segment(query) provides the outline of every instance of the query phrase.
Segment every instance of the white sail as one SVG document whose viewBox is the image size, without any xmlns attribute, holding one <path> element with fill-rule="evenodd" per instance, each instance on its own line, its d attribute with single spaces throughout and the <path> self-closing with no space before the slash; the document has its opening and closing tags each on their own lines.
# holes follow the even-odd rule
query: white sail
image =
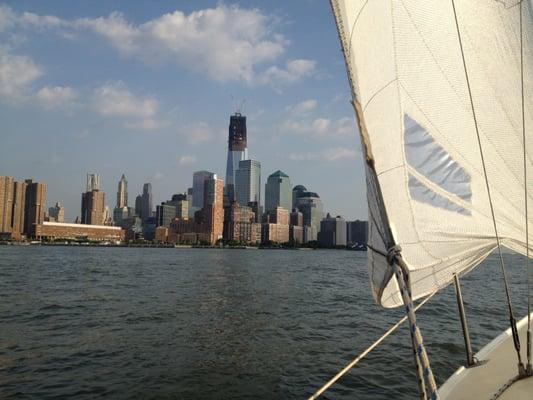
<svg viewBox="0 0 533 400">
<path fill-rule="evenodd" d="M 392 244 L 401 245 L 403 258 L 409 268 L 413 299 L 420 298 L 450 283 L 454 273 L 468 271 L 480 263 L 496 246 L 496 238 L 457 29 L 459 27 L 470 84 L 498 232 L 503 245 L 521 253 L 526 252 L 525 188 L 533 185 L 533 0 L 460 0 L 455 1 L 457 25 L 451 0 L 331 0 L 344 52 L 366 155 L 369 211 L 369 263 L 371 281 L 376 301 L 387 308 L 403 304 L 396 281 L 384 256 Z M 522 126 L 521 39 L 523 48 L 523 66 L 527 163 L 528 181 L 524 182 Z M 533 194 L 528 192 L 529 216 L 533 214 Z M 533 241 L 533 224 L 529 222 L 530 248 Z M 520 36 L 520 10 L 522 10 L 523 32 Z"/>
</svg>

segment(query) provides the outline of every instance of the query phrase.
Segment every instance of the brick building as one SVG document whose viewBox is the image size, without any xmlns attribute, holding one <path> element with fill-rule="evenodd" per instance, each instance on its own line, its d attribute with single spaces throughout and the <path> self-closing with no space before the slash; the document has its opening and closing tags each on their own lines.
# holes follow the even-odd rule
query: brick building
<svg viewBox="0 0 533 400">
<path fill-rule="evenodd" d="M 261 234 L 263 243 L 272 242 L 281 243 L 285 243 L 289 242 L 289 214 L 288 210 L 281 207 L 277 207 L 268 212 L 265 218 L 265 221 L 262 225 L 262 232 Z"/>
</svg>

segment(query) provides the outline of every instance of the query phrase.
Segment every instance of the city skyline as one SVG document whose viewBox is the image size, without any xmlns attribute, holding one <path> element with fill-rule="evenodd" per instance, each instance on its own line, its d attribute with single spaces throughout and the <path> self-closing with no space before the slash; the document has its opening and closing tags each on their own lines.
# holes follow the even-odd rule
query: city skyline
<svg viewBox="0 0 533 400">
<path fill-rule="evenodd" d="M 4 121 L 3 144 L 0 150 L 0 172 L 20 180 L 30 176 L 49 185 L 48 207 L 60 201 L 65 207 L 67 222 L 78 216 L 80 183 L 89 171 L 101 175 L 100 189 L 108 194 L 108 205 L 112 209 L 117 183 L 123 173 L 127 178 L 131 204 L 146 182 L 152 183 L 155 205 L 192 186 L 191 176 L 194 171 L 207 170 L 226 177 L 228 116 L 238 111 L 247 116 L 248 158 L 260 160 L 264 183 L 269 174 L 278 169 L 289 173 L 292 182 L 310 187 L 320 194 L 328 210 L 351 219 L 366 217 L 362 163 L 344 67 L 334 26 L 322 17 L 330 12 L 328 5 L 317 1 L 303 11 L 297 4 L 251 1 L 245 5 L 223 4 L 214 1 L 184 2 L 152 2 L 150 8 L 140 3 L 93 2 L 91 6 L 66 2 L 0 2 L 0 35 L 6 44 L 0 51 L 0 64 L 24 77 L 18 85 L 0 80 L 0 118 Z M 174 47 L 155 36 L 150 26 L 167 23 L 177 44 L 183 33 L 171 22 L 181 20 L 199 34 L 191 39 L 204 57 L 197 66 L 192 50 Z M 235 24 L 235 31 L 221 29 L 206 15 L 217 15 L 225 22 L 244 18 L 253 24 Z M 239 45 L 250 46 L 251 52 L 227 65 L 222 61 Z M 202 32 L 213 38 L 213 43 L 228 52 L 221 54 L 200 39 Z M 152 62 L 140 53 L 143 46 L 153 48 Z M 125 29 L 126 38 L 119 40 L 113 33 L 116 27 Z M 151 42 L 143 44 L 138 41 L 139 34 Z M 120 43 L 130 40 L 132 48 L 124 48 Z M 258 51 L 267 45 L 268 58 Z M 19 157 L 22 148 L 28 161 Z"/>
</svg>

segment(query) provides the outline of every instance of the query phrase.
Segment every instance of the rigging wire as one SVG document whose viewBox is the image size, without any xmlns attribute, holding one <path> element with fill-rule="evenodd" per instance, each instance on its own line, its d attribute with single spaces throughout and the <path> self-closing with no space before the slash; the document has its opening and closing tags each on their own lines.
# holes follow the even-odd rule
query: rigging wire
<svg viewBox="0 0 533 400">
<path fill-rule="evenodd" d="M 407 314 L 395 323 L 391 328 L 390 328 L 377 340 L 373 343 L 365 350 L 354 359 L 344 368 L 339 372 L 325 384 L 314 393 L 308 400 L 315 400 L 319 397 L 328 389 L 334 384 L 352 368 L 357 364 L 364 358 L 380 344 L 391 334 L 408 319 Z M 416 311 L 420 308 L 432 298 L 438 291 L 432 293 L 414 308 L 414 311 Z"/>
<path fill-rule="evenodd" d="M 524 90 L 524 74 L 523 51 L 523 2 L 521 1 L 519 6 L 520 18 L 520 57 L 521 79 L 521 96 L 522 128 L 523 150 L 524 185 L 525 218 L 526 251 L 525 267 L 526 271 L 527 301 L 528 318 L 527 341 L 527 365 L 526 367 L 528 374 L 532 374 L 531 355 L 531 287 L 529 265 L 529 231 L 528 208 L 527 172 L 526 145 L 525 109 Z"/>
<path fill-rule="evenodd" d="M 508 282 L 497 226 L 488 177 L 481 140 L 471 88 L 469 76 L 465 58 L 461 34 L 456 11 L 455 0 L 451 0 L 452 4 L 458 38 L 462 59 L 468 91 L 478 144 L 488 197 L 492 218 L 494 230 L 499 256 L 508 308 L 510 324 L 512 331 L 514 346 L 517 353 L 518 361 L 519 374 L 523 375 L 524 367 L 521 359 L 520 348 L 520 342 L 516 322 L 513 311 Z"/>
</svg>

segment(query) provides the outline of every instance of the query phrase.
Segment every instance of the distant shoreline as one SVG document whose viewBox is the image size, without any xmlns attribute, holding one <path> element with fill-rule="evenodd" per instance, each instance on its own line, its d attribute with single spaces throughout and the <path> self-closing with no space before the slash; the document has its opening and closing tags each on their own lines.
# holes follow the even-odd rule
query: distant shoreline
<svg viewBox="0 0 533 400">
<path fill-rule="evenodd" d="M 233 250 L 300 250 L 304 251 L 319 250 L 337 250 L 360 251 L 366 251 L 366 250 L 347 248 L 325 248 L 297 247 L 253 246 L 212 246 L 190 245 L 183 245 L 161 244 L 149 243 L 113 244 L 91 243 L 84 242 L 80 243 L 69 243 L 63 242 L 55 243 L 51 243 L 7 242 L 0 242 L 0 246 L 15 246 L 19 247 L 32 246 L 63 247 L 92 247 L 115 248 L 157 248 L 180 249 L 210 249 Z"/>
</svg>

